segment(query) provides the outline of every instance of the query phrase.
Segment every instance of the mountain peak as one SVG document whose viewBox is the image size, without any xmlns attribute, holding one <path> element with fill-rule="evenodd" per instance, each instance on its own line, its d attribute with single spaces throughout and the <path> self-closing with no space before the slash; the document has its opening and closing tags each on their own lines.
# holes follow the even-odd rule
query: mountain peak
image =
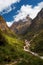
<svg viewBox="0 0 43 65">
<path fill-rule="evenodd" d="M 39 18 L 43 18 L 43 7 L 40 12 L 39 12 L 37 17 Z"/>
<path fill-rule="evenodd" d="M 42 7 L 41 12 L 43 12 L 43 8 Z"/>
<path fill-rule="evenodd" d="M 19 22 L 14 22 L 10 28 L 12 31 L 18 34 L 22 34 L 26 33 L 27 30 L 31 23 L 31 20 L 29 16 L 28 15 L 25 19 L 21 20 L 17 21 Z"/>
<path fill-rule="evenodd" d="M 41 10 L 38 14 L 35 19 L 32 20 L 31 29 L 35 31 L 36 32 L 42 29 L 43 29 L 43 9 L 41 9 Z"/>
</svg>

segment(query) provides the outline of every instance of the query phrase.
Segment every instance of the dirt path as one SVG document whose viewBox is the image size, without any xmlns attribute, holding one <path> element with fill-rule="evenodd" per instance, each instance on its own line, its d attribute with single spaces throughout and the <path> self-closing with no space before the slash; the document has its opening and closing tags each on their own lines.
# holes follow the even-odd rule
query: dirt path
<svg viewBox="0 0 43 65">
<path fill-rule="evenodd" d="M 18 61 L 18 59 L 15 61 L 8 64 L 4 64 L 7 65 L 15 65 L 16 63 L 21 61 L 22 59 L 23 58 L 19 59 Z"/>
<path fill-rule="evenodd" d="M 33 52 L 26 48 L 26 46 L 24 46 L 24 51 L 28 52 L 35 56 L 40 57 L 38 58 L 43 59 L 43 56 L 39 56 L 38 54 Z"/>
<path fill-rule="evenodd" d="M 35 35 L 33 39 L 29 41 L 25 40 L 25 42 L 24 51 L 28 52 L 35 56 L 40 57 L 38 58 L 43 59 L 43 56 L 39 56 L 38 54 L 31 51 L 30 52 L 29 46 L 30 48 L 30 42 L 39 34 Z"/>
<path fill-rule="evenodd" d="M 7 64 L 4 65 L 12 65 L 17 63 L 19 61 L 15 61 L 14 62 Z"/>
<path fill-rule="evenodd" d="M 25 42 L 24 51 L 28 52 L 35 56 L 40 57 L 38 58 L 43 59 L 43 56 L 39 56 L 38 54 L 31 51 L 30 52 L 29 46 L 30 48 L 30 42 L 39 34 L 35 35 L 34 35 L 33 39 L 29 41 L 25 40 Z M 17 60 L 8 64 L 4 64 L 7 65 L 13 65 L 14 64 L 15 65 L 16 63 L 21 61 L 22 59 L 22 58 L 19 60 Z"/>
</svg>

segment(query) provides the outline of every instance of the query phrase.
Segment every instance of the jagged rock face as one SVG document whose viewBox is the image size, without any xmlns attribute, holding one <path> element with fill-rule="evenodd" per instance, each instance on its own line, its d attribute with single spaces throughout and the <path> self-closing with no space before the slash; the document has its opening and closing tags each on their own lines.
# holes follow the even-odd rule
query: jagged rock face
<svg viewBox="0 0 43 65">
<path fill-rule="evenodd" d="M 38 18 L 43 18 L 43 8 L 38 14 Z"/>
<path fill-rule="evenodd" d="M 28 39 L 28 40 L 32 39 L 35 34 L 39 34 L 39 32 L 43 31 L 43 8 L 38 14 L 35 19 L 32 20 L 30 25 L 29 28 L 28 28 L 26 33 L 23 37 L 24 39 Z"/>
<path fill-rule="evenodd" d="M 32 23 L 30 27 L 31 30 L 36 32 L 37 31 L 42 30 L 43 28 L 43 8 L 38 14 L 34 20 L 32 20 Z"/>
<path fill-rule="evenodd" d="M 31 23 L 31 20 L 27 15 L 26 19 L 22 20 L 17 21 L 19 22 L 14 22 L 10 29 L 14 32 L 18 34 L 22 34 L 26 33 L 27 30 Z"/>
<path fill-rule="evenodd" d="M 5 21 L 1 15 L 0 18 L 0 29 L 3 31 L 8 30 L 8 27 Z"/>
</svg>

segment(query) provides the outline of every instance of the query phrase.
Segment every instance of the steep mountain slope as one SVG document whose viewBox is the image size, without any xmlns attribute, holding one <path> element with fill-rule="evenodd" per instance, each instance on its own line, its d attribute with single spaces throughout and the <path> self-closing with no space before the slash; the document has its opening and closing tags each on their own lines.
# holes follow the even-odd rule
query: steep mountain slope
<svg viewBox="0 0 43 65">
<path fill-rule="evenodd" d="M 16 37 L 15 33 L 13 33 L 7 25 L 5 20 L 1 15 L 0 18 L 0 30 L 6 34 L 13 37 L 15 36 Z"/>
<path fill-rule="evenodd" d="M 34 20 L 32 21 L 31 28 L 32 31 L 36 32 L 42 29 L 43 29 L 43 8 L 38 14 Z"/>
<path fill-rule="evenodd" d="M 39 33 L 42 29 L 43 31 L 43 8 L 38 14 L 35 19 L 33 19 L 31 24 L 29 28 L 28 29 L 27 35 L 26 33 L 24 37 L 24 38 L 29 39 L 31 39 L 34 35 L 35 34 Z"/>
<path fill-rule="evenodd" d="M 30 47 L 31 51 L 32 51 L 36 53 L 38 53 L 38 54 L 43 56 L 43 31 L 40 31 L 42 32 L 38 32 L 40 33 L 32 40 L 30 44 L 32 45 Z"/>
<path fill-rule="evenodd" d="M 7 26 L 6 22 L 2 16 L 0 16 L 0 29 L 3 31 L 7 31 L 8 30 L 8 26 Z"/>
<path fill-rule="evenodd" d="M 24 41 L 19 39 L 15 36 L 12 36 L 13 32 L 12 32 L 9 34 L 5 34 L 5 32 L 0 28 L 1 29 L 0 32 L 0 65 L 10 65 L 14 62 L 15 65 L 29 65 L 29 64 L 32 65 L 43 65 L 43 60 L 42 60 L 38 57 L 32 55 L 32 54 L 25 52 L 23 48 L 24 46 Z M 15 60 L 17 63 L 15 64 Z M 8 32 L 10 31 L 8 30 L 7 30 Z M 2 24 L 1 26 L 3 26 Z M 5 24 L 4 26 L 6 26 Z M 6 29 L 6 28 L 5 27 L 5 29 Z M 12 34 L 11 35 L 11 33 L 12 33 Z"/>
<path fill-rule="evenodd" d="M 14 22 L 10 29 L 14 32 L 18 34 L 24 34 L 28 31 L 27 30 L 31 23 L 31 18 L 30 20 L 29 16 L 27 16 L 26 19 L 22 20 L 17 21 L 19 22 Z"/>
</svg>

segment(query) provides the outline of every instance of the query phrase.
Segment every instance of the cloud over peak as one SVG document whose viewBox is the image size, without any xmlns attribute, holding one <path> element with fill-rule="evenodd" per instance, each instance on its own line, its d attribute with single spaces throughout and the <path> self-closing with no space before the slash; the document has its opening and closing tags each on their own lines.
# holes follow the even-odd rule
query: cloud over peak
<svg viewBox="0 0 43 65">
<path fill-rule="evenodd" d="M 14 15 L 15 21 L 21 20 L 19 19 L 24 19 L 28 14 L 30 18 L 34 19 L 37 15 L 39 11 L 43 8 L 43 2 L 41 2 L 36 5 L 37 6 L 32 7 L 32 5 L 25 5 L 21 6 L 21 9 L 20 9 L 18 14 L 15 16 Z"/>
</svg>

